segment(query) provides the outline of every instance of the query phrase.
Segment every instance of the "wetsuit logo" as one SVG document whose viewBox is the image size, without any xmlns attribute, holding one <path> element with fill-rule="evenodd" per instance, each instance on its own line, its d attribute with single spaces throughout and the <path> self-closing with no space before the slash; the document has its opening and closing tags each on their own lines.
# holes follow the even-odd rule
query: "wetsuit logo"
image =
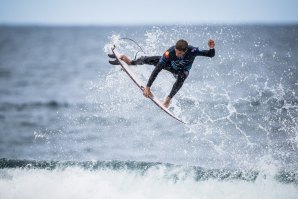
<svg viewBox="0 0 298 199">
<path fill-rule="evenodd" d="M 164 53 L 164 56 L 167 60 L 169 57 L 169 51 L 167 51 Z"/>
</svg>

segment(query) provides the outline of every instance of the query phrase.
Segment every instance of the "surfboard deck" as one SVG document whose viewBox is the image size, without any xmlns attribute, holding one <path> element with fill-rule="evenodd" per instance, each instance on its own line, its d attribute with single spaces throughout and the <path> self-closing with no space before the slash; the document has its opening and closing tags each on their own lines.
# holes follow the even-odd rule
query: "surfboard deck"
<svg viewBox="0 0 298 199">
<path fill-rule="evenodd" d="M 119 53 L 116 49 L 115 47 L 111 48 L 111 49 L 116 58 L 120 63 L 121 68 L 122 68 L 134 83 L 139 87 L 141 91 L 144 91 L 145 86 L 144 82 L 140 79 L 139 78 L 134 71 L 133 68 L 128 65 L 123 61 L 120 58 L 121 55 Z M 185 122 L 180 119 L 171 112 L 165 107 L 163 105 L 159 99 L 155 97 L 155 96 L 152 92 L 153 96 L 154 97 L 149 97 L 150 100 L 166 113 L 171 116 L 171 117 L 184 124 L 186 124 Z"/>
</svg>

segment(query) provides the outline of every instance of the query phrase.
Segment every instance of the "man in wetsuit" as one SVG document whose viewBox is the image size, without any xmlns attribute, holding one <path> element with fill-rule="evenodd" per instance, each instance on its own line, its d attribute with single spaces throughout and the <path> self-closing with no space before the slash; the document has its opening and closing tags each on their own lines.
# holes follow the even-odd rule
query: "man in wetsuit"
<svg viewBox="0 0 298 199">
<path fill-rule="evenodd" d="M 171 91 L 162 104 L 167 108 L 168 108 L 172 98 L 179 91 L 188 75 L 196 56 L 214 57 L 215 53 L 214 47 L 215 43 L 211 38 L 208 42 L 209 50 L 199 50 L 199 48 L 188 45 L 187 41 L 181 39 L 177 41 L 176 45 L 170 48 L 161 56 L 142 56 L 135 60 L 130 60 L 127 56 L 123 55 L 119 58 L 129 65 L 138 65 L 147 64 L 156 66 L 153 71 L 143 92 L 144 97 L 153 97 L 150 88 L 159 73 L 162 69 L 166 70 L 172 73 L 176 79 L 176 81 L 173 86 Z M 114 61 L 109 61 L 110 64 L 117 65 L 121 64 L 116 60 L 112 60 Z M 110 54 L 109 53 L 109 57 L 114 58 L 116 57 Z"/>
</svg>

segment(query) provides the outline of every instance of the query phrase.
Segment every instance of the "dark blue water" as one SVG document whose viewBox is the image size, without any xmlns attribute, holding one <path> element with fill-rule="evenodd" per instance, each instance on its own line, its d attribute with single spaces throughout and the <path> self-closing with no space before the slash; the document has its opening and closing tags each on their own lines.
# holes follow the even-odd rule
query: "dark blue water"
<svg viewBox="0 0 298 199">
<path fill-rule="evenodd" d="M 0 198 L 21 198 L 24 191 L 29 199 L 38 197 L 34 189 L 26 187 L 40 179 L 40 188 L 45 187 L 41 194 L 57 189 L 57 193 L 48 197 L 70 198 L 74 195 L 79 198 L 87 194 L 91 198 L 117 198 L 121 196 L 125 198 L 182 198 L 186 196 L 190 198 L 212 198 L 221 196 L 225 198 L 297 198 L 298 139 L 298 26 L 181 26 L 107 27 L 17 27 L 1 26 L 0 34 L 0 158 L 6 158 L 1 160 L 0 187 Z M 128 37 L 135 39 L 149 55 L 160 55 L 178 39 L 183 38 L 201 49 L 207 49 L 207 40 L 212 37 L 216 43 L 216 56 L 212 58 L 198 57 L 185 84 L 173 100 L 170 109 L 189 124 L 183 125 L 174 120 L 145 98 L 139 90 L 119 67 L 109 65 L 107 55 L 111 46 L 116 44 L 121 52 L 133 57 L 138 50 L 137 45 L 119 38 Z M 165 71 L 160 73 L 152 88 L 159 98 L 163 99 L 169 92 L 175 80 L 172 75 Z M 149 66 L 143 65 L 136 68 L 137 73 L 146 82 L 153 68 Z M 107 161 L 116 166 L 103 167 L 94 170 L 85 168 L 89 163 L 102 165 Z M 77 193 L 64 191 L 58 187 L 63 184 L 70 187 L 77 186 Z M 43 161 L 44 165 L 55 163 L 51 170 L 44 166 L 30 167 L 36 161 Z M 130 169 L 116 165 L 138 164 Z M 110 196 L 105 194 L 104 189 L 112 191 Z M 89 187 L 91 191 L 81 190 L 80 187 Z M 78 180 L 78 184 L 74 185 L 72 180 Z M 168 195 L 164 195 L 162 190 L 167 190 Z M 16 191 L 8 187 L 16 187 Z M 212 171 L 218 171 L 213 176 Z M 242 176 L 248 174 L 248 179 Z M 13 162 L 13 166 L 6 164 Z"/>
</svg>

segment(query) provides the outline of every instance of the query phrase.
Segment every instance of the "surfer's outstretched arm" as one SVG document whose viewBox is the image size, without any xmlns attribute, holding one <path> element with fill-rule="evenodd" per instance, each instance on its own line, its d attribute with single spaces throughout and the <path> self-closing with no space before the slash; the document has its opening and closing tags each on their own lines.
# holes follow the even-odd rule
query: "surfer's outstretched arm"
<svg viewBox="0 0 298 199">
<path fill-rule="evenodd" d="M 214 49 L 211 49 L 207 50 L 198 50 L 197 53 L 198 51 L 197 56 L 199 56 L 214 57 L 215 55 L 215 50 Z"/>
<path fill-rule="evenodd" d="M 194 51 L 196 56 L 200 56 L 213 57 L 215 56 L 215 49 L 214 51 L 215 44 L 214 40 L 210 39 L 208 42 L 208 45 L 210 49 L 208 50 L 199 50 L 199 48 L 195 48 L 194 50 L 196 51 Z"/>
</svg>

